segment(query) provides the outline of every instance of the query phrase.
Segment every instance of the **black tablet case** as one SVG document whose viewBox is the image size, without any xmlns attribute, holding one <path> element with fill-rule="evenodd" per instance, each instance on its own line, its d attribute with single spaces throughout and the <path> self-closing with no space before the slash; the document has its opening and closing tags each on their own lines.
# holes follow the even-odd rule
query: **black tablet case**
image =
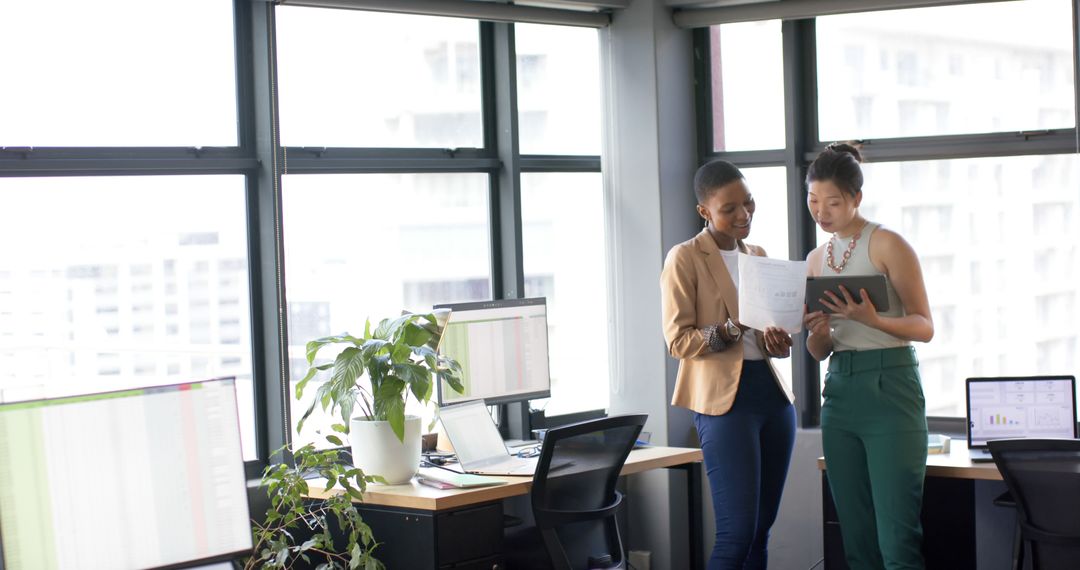
<svg viewBox="0 0 1080 570">
<path fill-rule="evenodd" d="M 843 285 L 857 302 L 861 301 L 860 289 L 866 288 L 870 299 L 879 313 L 889 310 L 889 303 L 886 286 L 885 275 L 875 275 L 827 276 L 807 277 L 805 298 L 808 312 L 823 311 L 827 313 L 832 312 L 817 300 L 822 298 L 829 299 L 823 294 L 827 290 L 831 291 L 842 300 L 843 296 L 838 286 Z"/>
</svg>

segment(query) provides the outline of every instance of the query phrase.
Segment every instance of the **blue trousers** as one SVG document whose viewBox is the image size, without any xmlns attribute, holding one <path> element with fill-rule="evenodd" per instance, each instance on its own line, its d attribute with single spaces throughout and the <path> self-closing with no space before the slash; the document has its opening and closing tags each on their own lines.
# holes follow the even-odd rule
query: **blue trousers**
<svg viewBox="0 0 1080 570">
<path fill-rule="evenodd" d="M 744 361 L 738 389 L 732 408 L 726 414 L 717 416 L 694 413 L 694 421 L 699 435 L 712 496 L 716 527 L 715 544 L 708 563 L 708 570 L 749 569 L 763 569 L 767 567 L 767 545 L 770 529 L 776 518 L 792 452 L 795 434 L 795 415 L 794 408 L 777 385 L 771 371 L 765 361 Z"/>
</svg>

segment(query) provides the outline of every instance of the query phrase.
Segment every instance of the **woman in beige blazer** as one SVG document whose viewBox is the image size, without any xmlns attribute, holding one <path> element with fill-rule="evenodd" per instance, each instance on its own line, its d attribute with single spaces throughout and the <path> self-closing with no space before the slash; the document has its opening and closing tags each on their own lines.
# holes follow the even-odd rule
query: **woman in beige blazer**
<svg viewBox="0 0 1080 570">
<path fill-rule="evenodd" d="M 705 228 L 695 237 L 674 247 L 667 256 L 661 278 L 664 333 L 669 351 L 680 363 L 672 404 L 691 409 L 701 444 L 715 512 L 716 538 L 708 570 L 766 568 L 768 532 L 776 517 L 794 441 L 795 421 L 792 393 L 770 361 L 790 355 L 791 337 L 779 328 L 758 331 L 741 326 L 738 321 L 738 254 L 765 256 L 762 248 L 746 244 L 756 206 L 740 170 L 728 161 L 713 161 L 701 167 L 695 175 L 694 189 L 698 202 L 697 211 L 705 221 Z"/>
</svg>

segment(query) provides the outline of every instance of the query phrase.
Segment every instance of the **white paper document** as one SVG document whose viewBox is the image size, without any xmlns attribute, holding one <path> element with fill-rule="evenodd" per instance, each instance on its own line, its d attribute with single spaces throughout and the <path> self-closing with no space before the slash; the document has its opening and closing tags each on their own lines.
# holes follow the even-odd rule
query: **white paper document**
<svg viewBox="0 0 1080 570">
<path fill-rule="evenodd" d="M 801 331 L 806 289 L 807 263 L 803 261 L 792 261 L 740 254 L 738 259 L 739 269 L 739 323 L 761 331 L 770 326 L 778 327 L 791 334 Z"/>
</svg>

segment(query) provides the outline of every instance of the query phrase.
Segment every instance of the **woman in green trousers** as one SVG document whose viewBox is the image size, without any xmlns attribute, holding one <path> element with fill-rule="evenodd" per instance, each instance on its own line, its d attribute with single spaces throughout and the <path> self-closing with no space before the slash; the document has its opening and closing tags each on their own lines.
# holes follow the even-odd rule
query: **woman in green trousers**
<svg viewBox="0 0 1080 570">
<path fill-rule="evenodd" d="M 832 313 L 817 311 L 804 315 L 808 351 L 818 360 L 829 358 L 821 417 L 823 447 L 830 487 L 837 509 L 847 562 L 852 570 L 923 569 L 920 516 L 927 449 L 927 429 L 924 398 L 913 341 L 928 342 L 935 332 L 918 257 L 910 245 L 898 234 L 860 216 L 863 181 L 860 152 L 850 144 L 831 143 L 808 168 L 808 207 L 816 223 L 833 237 L 806 257 L 810 275 L 885 275 L 890 309 L 879 313 L 863 289 L 859 301 L 845 288 L 837 296 L 828 291 L 822 302 Z"/>
</svg>

